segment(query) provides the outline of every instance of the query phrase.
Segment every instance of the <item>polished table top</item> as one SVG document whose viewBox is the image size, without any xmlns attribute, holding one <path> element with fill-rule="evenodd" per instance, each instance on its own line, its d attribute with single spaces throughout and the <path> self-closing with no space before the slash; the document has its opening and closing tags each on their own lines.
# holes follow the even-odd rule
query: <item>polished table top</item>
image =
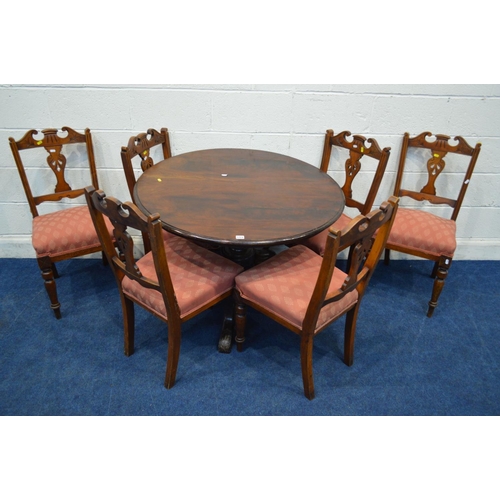
<svg viewBox="0 0 500 500">
<path fill-rule="evenodd" d="M 262 247 L 294 243 L 318 233 L 328 227 L 340 217 L 345 205 L 344 195 L 336 182 L 329 176 L 310 164 L 281 154 L 249 149 L 211 149 L 181 154 L 159 162 L 141 175 L 135 187 L 134 202 L 146 213 L 159 213 L 164 228 L 170 232 L 202 242 L 233 246 Z"/>
</svg>

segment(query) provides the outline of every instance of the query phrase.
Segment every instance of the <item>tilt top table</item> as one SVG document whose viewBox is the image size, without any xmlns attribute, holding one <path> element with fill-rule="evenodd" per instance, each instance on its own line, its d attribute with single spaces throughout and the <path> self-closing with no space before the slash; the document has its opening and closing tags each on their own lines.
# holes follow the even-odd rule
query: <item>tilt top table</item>
<svg viewBox="0 0 500 500">
<path fill-rule="evenodd" d="M 164 228 L 173 233 L 202 243 L 243 248 L 268 247 L 276 245 L 297 243 L 322 231 L 338 219 L 344 210 L 345 202 L 343 193 L 338 185 L 332 178 L 315 167 L 292 157 L 264 151 L 244 149 L 212 149 L 185 153 L 159 162 L 142 174 L 135 186 L 134 201 L 146 213 L 159 213 Z"/>
<path fill-rule="evenodd" d="M 162 224 L 165 230 L 210 247 L 222 247 L 223 254 L 246 267 L 263 260 L 273 254 L 268 247 L 299 243 L 329 227 L 339 218 L 345 208 L 345 198 L 339 185 L 329 176 L 312 165 L 285 155 L 257 150 L 241 149 L 213 149 L 185 153 L 159 162 L 144 172 L 136 183 L 134 190 L 134 202 L 147 214 L 159 213 Z M 230 352 L 232 341 L 232 315 L 227 313 L 219 343 L 219 352 Z"/>
</svg>

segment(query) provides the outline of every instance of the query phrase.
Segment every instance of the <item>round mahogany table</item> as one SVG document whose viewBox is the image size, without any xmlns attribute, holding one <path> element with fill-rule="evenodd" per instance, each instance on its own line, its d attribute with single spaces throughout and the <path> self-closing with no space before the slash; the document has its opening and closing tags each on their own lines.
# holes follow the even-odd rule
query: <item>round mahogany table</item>
<svg viewBox="0 0 500 500">
<path fill-rule="evenodd" d="M 328 175 L 310 164 L 285 155 L 264 151 L 244 149 L 209 149 L 181 154 L 159 162 L 144 172 L 138 180 L 134 190 L 134 202 L 147 214 L 159 213 L 163 227 L 168 231 L 206 245 L 224 247 L 224 254 L 247 267 L 254 261 L 259 262 L 270 256 L 269 247 L 286 244 L 295 244 L 322 231 L 334 223 L 341 215 L 345 206 L 345 198 L 339 185 Z M 218 348 L 222 352 L 230 352 L 226 347 L 221 337 Z M 255 249 L 259 249 L 258 258 L 253 258 Z M 226 323 L 225 330 L 232 329 L 232 325 Z"/>
<path fill-rule="evenodd" d="M 268 247 L 276 245 L 295 243 L 319 233 L 338 219 L 344 210 L 345 202 L 343 193 L 338 185 L 332 178 L 315 167 L 300 160 L 276 153 L 245 149 L 212 149 L 185 153 L 159 162 L 141 175 L 135 187 L 134 201 L 146 213 L 159 213 L 164 228 L 173 233 L 201 242 L 234 247 Z"/>
</svg>

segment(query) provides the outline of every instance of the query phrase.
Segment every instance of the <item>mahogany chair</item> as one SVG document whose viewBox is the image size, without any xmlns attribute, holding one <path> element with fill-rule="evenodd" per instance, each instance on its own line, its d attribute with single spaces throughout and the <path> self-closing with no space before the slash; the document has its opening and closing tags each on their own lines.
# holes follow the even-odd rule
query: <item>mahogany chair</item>
<svg viewBox="0 0 500 500">
<path fill-rule="evenodd" d="M 131 356 L 134 351 L 134 304 L 137 304 L 168 324 L 168 348 L 165 387 L 169 389 L 175 384 L 181 342 L 181 327 L 183 323 L 231 295 L 235 277 L 243 268 L 227 259 L 195 244 L 189 240 L 173 235 L 165 241 L 158 213 L 147 217 L 131 202 L 123 203 L 89 186 L 86 190 L 87 200 L 95 226 L 109 263 L 113 270 L 120 294 L 124 325 L 124 355 Z M 151 250 L 138 260 L 134 253 L 134 242 L 128 231 L 129 227 L 139 231 L 150 239 Z M 115 249 L 105 224 L 105 218 L 110 219 L 114 228 L 113 233 L 117 244 Z"/>
<path fill-rule="evenodd" d="M 167 128 L 162 128 L 160 132 L 150 127 L 146 133 L 141 133 L 130 138 L 127 146 L 121 148 L 121 154 L 122 162 L 130 194 L 133 201 L 134 199 L 134 187 L 136 183 L 136 176 L 134 170 L 133 161 L 135 157 L 140 157 L 140 166 L 143 172 L 155 164 L 151 154 L 151 148 L 162 145 L 163 159 L 167 159 L 172 156 L 171 151 L 169 135 Z"/>
<path fill-rule="evenodd" d="M 10 137 L 9 142 L 21 179 L 33 219 L 32 226 L 32 243 L 36 253 L 36 257 L 55 316 L 60 320 L 61 314 L 55 279 L 58 275 L 55 263 L 64 260 L 101 251 L 102 249 L 86 204 L 81 206 L 64 204 L 63 200 L 77 198 L 84 195 L 84 186 L 88 184 L 88 178 L 80 188 L 70 186 L 66 177 L 67 160 L 72 159 L 73 171 L 76 175 L 78 170 L 90 171 L 90 180 L 93 186 L 98 187 L 98 182 L 91 134 L 88 128 L 82 134 L 68 127 L 63 127 L 60 132 L 56 129 L 30 130 L 18 141 Z M 30 169 L 25 168 L 21 155 L 22 151 L 25 161 L 35 162 L 33 153 L 28 161 L 29 154 L 23 151 L 42 147 L 48 154 L 45 160 L 57 179 L 54 191 L 47 194 L 37 194 L 34 178 L 30 184 L 28 173 Z M 47 202 L 60 202 L 61 209 L 44 214 L 39 214 L 38 205 Z M 66 156 L 62 154 L 63 146 Z M 34 165 L 27 163 L 28 168 Z"/>
<path fill-rule="evenodd" d="M 480 142 L 473 148 L 459 135 L 452 140 L 450 136 L 424 132 L 412 138 L 408 132 L 404 134 L 394 192 L 394 196 L 411 198 L 417 203 L 409 207 L 400 207 L 386 245 L 385 262 L 388 266 L 390 259 L 390 250 L 397 251 L 436 262 L 431 275 L 435 279 L 427 313 L 428 318 L 432 316 L 442 290 L 456 249 L 456 221 L 481 148 Z M 403 175 L 408 162 L 410 166 L 405 179 L 413 178 L 416 182 L 412 183 L 412 187 L 420 181 L 414 171 L 425 172 L 425 185 L 418 191 L 402 187 Z M 428 205 L 447 205 L 453 209 L 450 218 L 425 210 Z M 452 176 L 438 178 L 445 167 L 445 156 L 449 163 Z M 453 177 L 459 178 L 458 195 L 453 190 Z M 436 191 L 436 182 L 440 183 L 440 191 L 447 196 L 437 196 Z M 462 171 L 459 176 L 454 175 L 456 170 Z"/>
<path fill-rule="evenodd" d="M 236 277 L 235 299 L 235 325 L 237 350 L 241 351 L 245 339 L 246 305 L 250 306 L 286 327 L 301 337 L 300 349 L 304 394 L 309 400 L 315 397 L 312 365 L 314 337 L 342 315 L 346 314 L 344 345 L 344 362 L 349 366 L 353 364 L 355 331 L 358 313 L 363 296 L 383 250 L 397 209 L 398 198 L 392 197 L 378 209 L 355 218 L 342 230 L 331 227 L 327 237 L 323 257 L 301 244 L 285 250 L 261 264 L 242 273 Z M 347 275 L 335 265 L 340 248 L 352 248 Z"/>
<path fill-rule="evenodd" d="M 342 188 L 346 202 L 346 207 L 357 209 L 359 213 L 364 215 L 368 214 L 371 210 L 379 189 L 387 164 L 390 154 L 390 147 L 381 149 L 375 139 L 354 134 L 350 140 L 351 133 L 347 130 L 335 135 L 332 129 L 326 131 L 322 158 L 320 170 L 327 173 L 330 163 L 332 150 L 335 146 L 340 154 L 344 150 L 348 155 L 345 164 L 345 179 Z M 367 171 L 369 165 L 373 170 L 373 176 L 368 190 L 362 190 L 359 184 L 356 198 L 353 193 L 353 183 L 362 166 L 362 159 Z M 327 229 L 301 243 L 319 254 L 323 256 L 329 229 Z M 352 219 L 346 212 L 332 225 L 336 229 L 341 229 L 347 226 Z M 361 197 L 362 191 L 367 191 L 366 197 Z M 372 159 L 365 162 L 366 157 Z"/>
<path fill-rule="evenodd" d="M 143 172 L 155 164 L 154 160 L 151 156 L 151 149 L 161 145 L 163 159 L 167 159 L 172 156 L 168 128 L 161 128 L 160 132 L 150 127 L 146 133 L 141 133 L 135 136 L 130 137 L 127 147 L 121 147 L 121 157 L 127 183 L 131 198 L 135 202 L 134 189 L 137 179 L 134 170 L 134 162 L 136 158 Z M 149 240 L 146 235 L 143 235 L 144 248 L 146 253 L 150 251 Z M 164 237 L 168 238 L 171 234 L 164 230 Z"/>
</svg>

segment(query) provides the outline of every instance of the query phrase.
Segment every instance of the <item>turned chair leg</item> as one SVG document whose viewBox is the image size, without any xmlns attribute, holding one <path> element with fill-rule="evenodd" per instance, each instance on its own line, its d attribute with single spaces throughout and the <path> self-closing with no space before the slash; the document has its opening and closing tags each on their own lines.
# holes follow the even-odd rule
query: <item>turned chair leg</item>
<svg viewBox="0 0 500 500">
<path fill-rule="evenodd" d="M 50 258 L 41 258 L 37 260 L 40 268 L 45 287 L 51 303 L 50 306 L 54 313 L 57 319 L 61 318 L 60 304 L 58 300 L 57 291 L 54 272 L 55 268 L 54 264 L 51 262 Z M 57 270 L 56 273 L 57 276 Z"/>
<path fill-rule="evenodd" d="M 235 330 L 235 341 L 238 353 L 243 350 L 243 344 L 245 341 L 246 312 L 247 308 L 245 304 L 241 301 L 239 294 L 235 291 L 234 298 L 234 308 Z"/>
<path fill-rule="evenodd" d="M 432 317 L 434 310 L 437 306 L 438 300 L 444 286 L 444 282 L 448 274 L 448 271 L 451 265 L 452 259 L 449 257 L 441 256 L 439 260 L 434 267 L 433 275 L 435 273 L 435 278 L 432 293 L 431 299 L 429 302 L 427 317 Z"/>
<path fill-rule="evenodd" d="M 346 316 L 344 336 L 344 363 L 348 366 L 352 366 L 353 362 L 354 350 L 354 345 L 356 329 L 357 318 L 359 309 L 360 302 L 358 301 L 354 307 L 347 312 Z"/>
<path fill-rule="evenodd" d="M 315 394 L 312 365 L 313 345 L 313 334 L 305 334 L 303 331 L 301 338 L 301 345 L 300 349 L 301 353 L 301 364 L 304 392 L 307 399 L 311 400 L 315 398 Z"/>
</svg>

